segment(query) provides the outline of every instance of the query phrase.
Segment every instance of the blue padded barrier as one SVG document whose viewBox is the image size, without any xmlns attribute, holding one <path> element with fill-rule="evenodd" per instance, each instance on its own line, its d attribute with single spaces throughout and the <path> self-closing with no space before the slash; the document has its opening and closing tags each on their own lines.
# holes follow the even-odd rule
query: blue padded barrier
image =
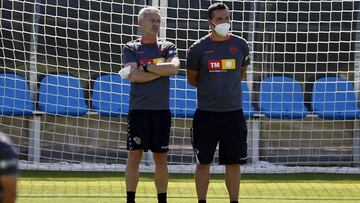
<svg viewBox="0 0 360 203">
<path fill-rule="evenodd" d="M 255 114 L 255 110 L 251 102 L 251 98 L 247 83 L 248 82 L 244 81 L 242 83 L 242 97 L 243 103 L 242 105 L 245 118 L 251 118 Z"/>
<path fill-rule="evenodd" d="M 356 97 L 356 93 L 353 86 L 351 82 L 339 77 L 324 77 L 317 80 L 314 84 L 312 94 L 312 107 L 314 111 L 319 117 L 324 119 L 343 120 L 351 120 L 360 118 L 360 109 L 357 102 Z"/>
<path fill-rule="evenodd" d="M 182 75 L 178 75 L 170 77 L 170 108 L 172 115 L 176 117 L 187 118 L 192 118 L 194 115 L 196 108 L 197 97 L 196 92 L 196 88 L 195 88 L 187 83 L 186 77 Z"/>
<path fill-rule="evenodd" d="M 260 110 L 266 117 L 280 119 L 298 119 L 306 117 L 308 112 L 304 104 L 304 97 L 301 85 L 292 78 L 284 76 L 272 76 L 274 77 L 269 77 L 262 81 L 261 83 L 259 99 L 259 106 Z"/>
<path fill-rule="evenodd" d="M 92 108 L 96 111 L 102 116 L 122 116 L 127 115 L 129 110 L 130 86 L 129 80 L 123 79 L 117 74 L 112 74 L 108 75 L 102 75 L 96 78 L 94 84 L 93 88 L 92 101 Z"/>
<path fill-rule="evenodd" d="M 0 111 L 1 115 L 17 116 L 24 115 L 31 115 L 34 110 L 34 104 L 31 100 L 30 92 L 28 83 L 24 77 L 16 74 L 10 73 L 0 73 Z"/>
<path fill-rule="evenodd" d="M 82 86 L 79 79 L 72 76 L 67 75 L 63 74 L 55 75 L 49 74 L 44 77 L 40 82 L 39 91 L 39 105 L 38 103 L 39 110 L 52 115 L 61 115 L 80 116 L 86 114 L 88 111 L 88 107 L 85 101 L 83 90 Z"/>
</svg>

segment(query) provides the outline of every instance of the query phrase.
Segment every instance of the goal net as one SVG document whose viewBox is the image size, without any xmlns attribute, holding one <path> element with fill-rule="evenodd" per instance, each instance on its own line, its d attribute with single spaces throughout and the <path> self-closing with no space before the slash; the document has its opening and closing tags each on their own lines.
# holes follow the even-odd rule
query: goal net
<svg viewBox="0 0 360 203">
<path fill-rule="evenodd" d="M 187 84 L 185 70 L 186 50 L 198 39 L 209 33 L 207 21 L 207 8 L 213 2 L 207 0 L 175 1 L 113 0 L 1 0 L 0 5 L 0 118 L 1 130 L 10 137 L 19 154 L 21 169 L 39 170 L 124 171 L 127 158 L 126 141 L 129 92 L 129 81 L 120 79 L 117 73 L 122 67 L 122 47 L 126 42 L 138 38 L 137 14 L 146 4 L 159 7 L 162 16 L 160 37 L 176 44 L 181 61 L 181 70 L 179 75 L 171 77 L 171 98 L 172 124 L 168 159 L 170 172 L 193 173 L 195 164 L 191 145 L 190 132 L 192 116 L 196 106 L 196 89 Z M 241 170 L 246 173 L 267 172 L 281 173 L 288 172 L 360 173 L 359 85 L 360 77 L 360 1 L 263 1 L 251 0 L 246 1 L 223 1 L 231 9 L 231 31 L 249 41 L 251 53 L 251 63 L 248 68 L 247 79 L 243 84 L 244 104 L 248 125 L 248 147 L 249 163 Z M 141 166 L 141 171 L 153 171 L 152 153 L 145 153 Z M 222 167 L 212 167 L 213 172 L 223 172 Z M 214 163 L 219 160 L 216 152 Z"/>
</svg>

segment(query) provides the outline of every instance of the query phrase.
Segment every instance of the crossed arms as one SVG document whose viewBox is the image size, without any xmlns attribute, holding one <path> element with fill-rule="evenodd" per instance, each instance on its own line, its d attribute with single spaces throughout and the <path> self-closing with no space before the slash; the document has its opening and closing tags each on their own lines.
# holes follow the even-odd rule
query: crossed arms
<svg viewBox="0 0 360 203">
<path fill-rule="evenodd" d="M 145 72 L 142 68 L 142 66 L 138 66 L 137 62 L 132 62 L 126 63 L 124 67 L 131 66 L 131 72 L 128 78 L 132 83 L 145 83 L 159 78 L 165 76 L 175 75 L 179 73 L 180 62 L 177 56 L 172 58 L 168 58 L 166 62 L 162 63 L 154 64 L 148 64 L 147 68 L 148 72 Z"/>
</svg>

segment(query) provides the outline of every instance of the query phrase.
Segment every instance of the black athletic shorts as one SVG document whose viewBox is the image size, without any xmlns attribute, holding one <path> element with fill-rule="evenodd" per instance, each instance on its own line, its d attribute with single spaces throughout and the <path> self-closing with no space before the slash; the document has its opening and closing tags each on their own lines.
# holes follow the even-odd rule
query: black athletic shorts
<svg viewBox="0 0 360 203">
<path fill-rule="evenodd" d="M 1 142 L 1 139 L 0 141 L 0 176 L 6 175 L 17 174 L 18 168 L 18 158 L 16 153 L 9 143 Z M 1 193 L 1 183 L 0 185 L 0 195 Z M 0 199 L 1 201 L 1 197 Z"/>
<path fill-rule="evenodd" d="M 219 142 L 219 164 L 245 164 L 247 161 L 247 132 L 246 121 L 242 109 L 241 110 L 226 112 L 215 112 L 199 110 L 196 110 L 193 121 L 193 147 L 196 160 L 198 164 L 210 164 L 213 160 L 217 145 Z"/>
<path fill-rule="evenodd" d="M 169 149 L 169 141 L 171 122 L 171 115 L 170 110 L 130 110 L 128 117 L 128 131 L 127 150 L 135 150 L 142 149 L 146 152 L 149 148 L 153 152 L 167 152 Z"/>
</svg>

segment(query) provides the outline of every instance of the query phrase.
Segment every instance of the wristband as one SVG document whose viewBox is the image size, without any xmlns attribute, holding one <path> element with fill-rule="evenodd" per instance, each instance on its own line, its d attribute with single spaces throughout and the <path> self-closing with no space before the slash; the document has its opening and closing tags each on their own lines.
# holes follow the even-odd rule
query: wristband
<svg viewBox="0 0 360 203">
<path fill-rule="evenodd" d="M 142 67 L 145 72 L 149 72 L 147 68 L 148 64 L 149 63 L 144 63 L 143 62 Z"/>
</svg>

